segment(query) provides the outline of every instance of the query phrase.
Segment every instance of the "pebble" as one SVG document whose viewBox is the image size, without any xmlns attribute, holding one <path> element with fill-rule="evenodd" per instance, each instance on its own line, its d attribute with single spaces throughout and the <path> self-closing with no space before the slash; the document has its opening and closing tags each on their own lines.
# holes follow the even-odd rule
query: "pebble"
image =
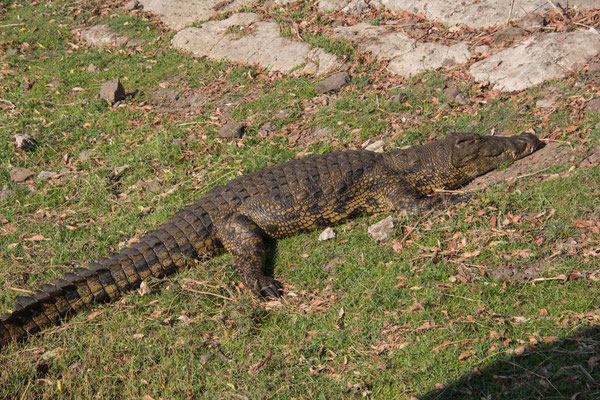
<svg viewBox="0 0 600 400">
<path fill-rule="evenodd" d="M 105 82 L 102 86 L 99 94 L 100 98 L 107 100 L 111 105 L 121 100 L 125 99 L 125 91 L 119 79 L 117 78 L 112 80 Z"/>
<path fill-rule="evenodd" d="M 218 136 L 225 138 L 242 138 L 245 132 L 246 126 L 244 123 L 232 122 L 228 122 L 219 129 Z"/>
<path fill-rule="evenodd" d="M 351 78 L 348 72 L 344 71 L 343 72 L 339 72 L 332 75 L 320 82 L 315 86 L 315 90 L 320 94 L 336 91 L 340 89 L 349 82 Z"/>
<path fill-rule="evenodd" d="M 13 168 L 9 173 L 11 181 L 15 183 L 19 183 L 24 182 L 30 178 L 34 176 L 34 172 L 26 168 Z"/>
<path fill-rule="evenodd" d="M 384 219 L 368 227 L 368 234 L 371 238 L 377 242 L 381 242 L 387 240 L 392 234 L 394 230 L 393 216 L 389 216 Z"/>
</svg>

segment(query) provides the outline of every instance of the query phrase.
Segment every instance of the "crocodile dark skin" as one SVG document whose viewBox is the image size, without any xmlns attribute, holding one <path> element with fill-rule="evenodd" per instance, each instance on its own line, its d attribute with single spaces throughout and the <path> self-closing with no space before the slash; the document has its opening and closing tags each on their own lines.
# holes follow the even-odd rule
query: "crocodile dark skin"
<svg viewBox="0 0 600 400">
<path fill-rule="evenodd" d="M 209 257 L 224 249 L 233 255 L 236 268 L 248 286 L 266 297 L 282 296 L 281 284 L 263 273 L 265 257 L 265 237 L 280 238 L 336 223 L 356 215 L 390 211 L 418 212 L 440 204 L 449 203 L 448 197 L 434 193 L 439 189 L 455 189 L 501 164 L 529 155 L 540 145 L 539 139 L 530 134 L 508 137 L 482 136 L 470 133 L 457 133 L 421 146 L 382 154 L 366 151 L 345 151 L 310 157 L 273 166 L 245 175 L 213 189 L 196 202 L 182 209 L 157 229 L 148 233 L 136 243 L 127 248 L 72 272 L 44 286 L 31 297 L 18 297 L 14 312 L 0 316 L 0 346 L 26 337 L 54 325 L 89 304 L 113 301 L 151 277 L 162 278 L 185 266 L 187 259 Z"/>
</svg>

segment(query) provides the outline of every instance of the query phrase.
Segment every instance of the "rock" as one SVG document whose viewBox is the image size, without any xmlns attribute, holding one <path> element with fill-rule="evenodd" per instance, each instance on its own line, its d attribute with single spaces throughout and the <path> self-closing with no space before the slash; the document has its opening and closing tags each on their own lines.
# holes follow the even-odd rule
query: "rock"
<svg viewBox="0 0 600 400">
<path fill-rule="evenodd" d="M 598 98 L 590 100 L 586 106 L 586 111 L 596 112 L 600 112 L 600 98 Z"/>
<path fill-rule="evenodd" d="M 519 20 L 518 25 L 521 29 L 527 32 L 534 32 L 539 30 L 545 26 L 545 21 L 543 16 L 537 13 L 529 13 Z"/>
<path fill-rule="evenodd" d="M 444 90 L 444 94 L 447 101 L 456 103 L 460 105 L 464 105 L 468 103 L 469 99 L 467 95 L 466 97 L 456 86 L 450 86 Z"/>
<path fill-rule="evenodd" d="M 592 149 L 584 159 L 579 162 L 578 166 L 582 168 L 593 166 L 599 164 L 600 164 L 600 147 L 595 147 L 597 148 Z"/>
<path fill-rule="evenodd" d="M 97 67 L 93 64 L 89 64 L 88 68 L 87 66 L 87 71 L 91 73 L 95 73 L 99 71 L 98 67 Z"/>
<path fill-rule="evenodd" d="M 161 190 L 161 186 L 159 182 L 156 180 L 151 180 L 147 182 L 146 183 L 144 189 L 146 193 L 152 193 Z"/>
<path fill-rule="evenodd" d="M 300 137 L 296 140 L 303 144 L 307 144 L 311 143 L 320 142 L 330 139 L 333 135 L 333 131 L 327 127 L 314 127 L 307 132 L 304 136 Z M 292 139 L 292 137 L 289 138 Z"/>
<path fill-rule="evenodd" d="M 33 176 L 34 176 L 34 172 L 26 168 L 12 168 L 9 173 L 11 181 L 15 183 L 19 183 L 24 182 Z"/>
<path fill-rule="evenodd" d="M 141 8 L 141 6 L 138 0 L 131 0 L 127 2 L 124 8 L 127 11 L 133 11 Z"/>
<path fill-rule="evenodd" d="M 244 6 L 250 6 L 258 0 L 163 0 L 139 0 L 145 11 L 149 11 L 158 16 L 167 25 L 172 29 L 177 31 L 198 21 L 208 20 L 219 12 L 226 12 L 235 11 Z"/>
<path fill-rule="evenodd" d="M 460 91 L 456 86 L 450 86 L 444 90 L 444 93 L 446 100 L 450 101 L 454 101 L 455 97 L 462 93 Z"/>
<path fill-rule="evenodd" d="M 5 185 L 1 191 L 0 189 L 0 200 L 3 200 L 14 193 L 14 191 L 10 189 L 8 189 Z"/>
<path fill-rule="evenodd" d="M 522 38 L 525 34 L 525 31 L 523 29 L 516 27 L 509 26 L 504 28 L 497 32 L 494 36 L 494 43 L 497 45 L 501 45 L 507 43 L 511 43 Z"/>
<path fill-rule="evenodd" d="M 370 11 L 370 7 L 369 6 L 366 2 L 365 0 L 352 0 L 348 5 L 342 8 L 342 12 L 343 12 L 349 15 L 357 16 L 366 13 Z"/>
<path fill-rule="evenodd" d="M 26 134 L 15 134 L 14 137 L 16 145 L 16 147 L 21 149 L 25 151 L 32 151 L 36 149 L 37 143 L 36 139 Z"/>
<path fill-rule="evenodd" d="M 551 94 L 542 99 L 538 100 L 536 103 L 536 108 L 549 108 L 553 107 L 555 103 L 560 97 L 558 94 Z"/>
<path fill-rule="evenodd" d="M 275 114 L 274 118 L 278 120 L 282 120 L 286 119 L 290 117 L 290 113 L 286 111 L 281 111 L 276 114 Z"/>
<path fill-rule="evenodd" d="M 107 100 L 111 104 L 113 104 L 124 99 L 125 99 L 125 91 L 123 87 L 118 78 L 105 82 L 102 86 L 99 94 L 100 98 Z"/>
<path fill-rule="evenodd" d="M 83 161 L 87 161 L 91 155 L 96 150 L 94 149 L 88 149 L 81 151 L 78 156 L 78 161 L 83 162 Z"/>
<path fill-rule="evenodd" d="M 549 11 L 555 9 L 549 0 L 476 0 L 463 1 L 459 3 L 455 0 L 420 1 L 414 0 L 370 0 L 371 7 L 379 8 L 383 7 L 393 10 L 407 11 L 416 14 L 424 14 L 427 19 L 441 22 L 447 25 L 465 25 L 475 28 L 479 28 L 497 25 L 501 25 L 505 23 L 512 9 L 511 19 L 519 19 L 530 13 Z M 598 8 L 598 0 L 568 0 L 568 8 L 576 8 L 581 10 Z"/>
<path fill-rule="evenodd" d="M 344 7 L 350 3 L 350 0 L 320 0 L 318 3 L 318 10 L 322 12 L 327 12 L 336 11 Z"/>
<path fill-rule="evenodd" d="M 139 47 L 144 45 L 145 43 L 145 41 L 143 39 L 139 38 L 131 38 L 133 39 L 129 39 L 126 44 L 126 47 L 132 48 L 133 47 Z"/>
<path fill-rule="evenodd" d="M 331 227 L 327 227 L 326 229 L 322 231 L 318 237 L 318 240 L 321 241 L 325 241 L 336 237 L 336 235 L 332 228 Z"/>
<path fill-rule="evenodd" d="M 491 49 L 489 46 L 485 45 L 478 45 L 473 48 L 473 53 L 478 54 L 485 56 L 486 56 L 490 53 Z"/>
<path fill-rule="evenodd" d="M 390 28 L 371 25 L 367 23 L 361 23 L 348 27 L 339 27 L 332 30 L 333 37 L 356 41 L 363 50 L 370 51 L 377 57 L 390 61 L 387 68 L 394 73 L 405 76 L 410 76 L 431 69 L 435 69 L 445 66 L 459 64 L 467 62 L 471 55 L 467 44 L 463 42 L 448 46 L 439 43 L 425 42 L 420 42 Z"/>
<path fill-rule="evenodd" d="M 269 137 L 273 135 L 274 132 L 275 134 L 276 129 L 275 125 L 270 122 L 264 123 L 266 124 L 261 125 L 259 129 L 258 130 L 258 135 L 262 137 Z"/>
<path fill-rule="evenodd" d="M 187 28 L 177 33 L 172 40 L 172 45 L 176 48 L 191 52 L 194 56 L 201 57 L 205 56 L 211 59 L 219 60 L 224 59 L 235 62 L 255 64 L 269 70 L 275 70 L 294 75 L 312 74 L 323 75 L 339 69 L 342 65 L 342 60 L 318 47 L 312 48 L 307 43 L 288 39 L 281 36 L 278 24 L 274 22 L 260 21 L 260 17 L 253 13 L 232 14 L 225 20 L 207 22 L 196 28 Z"/>
<path fill-rule="evenodd" d="M 527 39 L 517 46 L 502 51 L 486 59 L 477 62 L 471 66 L 469 70 L 472 76 L 479 82 L 488 81 L 494 85 L 494 89 L 505 91 L 521 90 L 543 82 L 550 79 L 562 78 L 566 75 L 568 70 L 572 69 L 578 64 L 585 63 L 600 53 L 600 35 L 592 32 L 575 31 L 577 32 L 539 34 Z"/>
<path fill-rule="evenodd" d="M 382 140 L 377 140 L 362 147 L 366 150 L 378 153 L 382 153 L 384 150 L 384 141 Z"/>
<path fill-rule="evenodd" d="M 59 174 L 58 172 L 50 171 L 42 171 L 38 174 L 37 178 L 41 180 L 46 181 L 50 179 L 58 176 Z"/>
<path fill-rule="evenodd" d="M 399 93 L 397 94 L 392 96 L 391 98 L 393 102 L 399 104 L 403 104 L 407 101 L 409 96 L 405 93 Z"/>
<path fill-rule="evenodd" d="M 219 136 L 225 138 L 242 138 L 246 128 L 246 125 L 243 123 L 229 122 L 222 126 L 218 133 Z"/>
<path fill-rule="evenodd" d="M 329 93 L 327 92 L 336 91 L 340 89 L 350 81 L 350 76 L 348 72 L 344 71 L 333 74 L 324 80 L 320 82 L 315 86 L 315 90 L 320 94 Z"/>
<path fill-rule="evenodd" d="M 130 165 L 126 164 L 125 165 L 117 167 L 113 170 L 113 178 L 117 178 L 119 177 L 126 171 L 130 168 Z"/>
<path fill-rule="evenodd" d="M 120 46 L 125 44 L 129 40 L 127 36 L 117 33 L 107 25 L 101 24 L 98 25 L 81 29 L 79 33 L 88 44 L 95 47 L 114 46 Z"/>
<path fill-rule="evenodd" d="M 368 227 L 368 234 L 374 241 L 381 242 L 387 240 L 392 234 L 394 230 L 393 216 L 389 216 L 384 219 Z"/>
<path fill-rule="evenodd" d="M 600 71 L 600 63 L 596 62 L 589 65 L 587 69 L 587 72 L 592 73 L 599 73 Z"/>
</svg>

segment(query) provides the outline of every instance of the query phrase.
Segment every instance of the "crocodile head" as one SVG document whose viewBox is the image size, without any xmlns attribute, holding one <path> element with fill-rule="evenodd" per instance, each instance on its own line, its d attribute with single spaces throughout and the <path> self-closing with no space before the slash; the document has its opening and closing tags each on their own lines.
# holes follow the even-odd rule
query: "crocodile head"
<svg viewBox="0 0 600 400">
<path fill-rule="evenodd" d="M 526 156 L 532 153 L 540 147 L 541 143 L 537 137 L 528 133 L 510 137 L 486 136 L 482 136 L 471 133 L 458 133 L 451 136 L 452 146 L 451 161 L 453 165 L 467 181 L 486 173 L 505 163 L 509 163 Z"/>
</svg>

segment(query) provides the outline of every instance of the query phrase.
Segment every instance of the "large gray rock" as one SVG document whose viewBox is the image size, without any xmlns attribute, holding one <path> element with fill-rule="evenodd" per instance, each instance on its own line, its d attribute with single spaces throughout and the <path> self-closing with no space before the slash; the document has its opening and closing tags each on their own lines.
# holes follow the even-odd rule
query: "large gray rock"
<svg viewBox="0 0 600 400">
<path fill-rule="evenodd" d="M 505 24 L 510 14 L 511 19 L 519 19 L 532 12 L 543 12 L 554 9 L 548 0 L 513 0 L 498 0 L 465 0 L 458 2 L 454 0 L 438 0 L 434 1 L 412 0 L 371 0 L 371 6 L 383 7 L 393 10 L 401 10 L 424 15 L 429 19 L 438 21 L 450 25 L 465 25 L 477 28 L 488 26 Z M 600 8 L 599 0 L 569 0 L 568 7 L 581 9 Z"/>
<path fill-rule="evenodd" d="M 493 83 L 495 89 L 503 91 L 511 91 L 524 89 L 551 79 L 563 77 L 578 64 L 585 63 L 600 53 L 600 34 L 591 31 L 585 32 L 578 32 L 541 34 L 528 38 L 519 45 L 502 51 L 471 66 L 470 73 L 479 81 L 488 81 Z"/>
<path fill-rule="evenodd" d="M 206 20 L 220 12 L 227 11 L 234 11 L 243 6 L 250 5 L 256 2 L 256 0 L 232 0 L 228 1 L 218 0 L 139 0 L 140 4 L 143 6 L 144 10 L 149 11 L 155 14 L 167 25 L 172 29 L 179 30 L 195 22 Z"/>
<path fill-rule="evenodd" d="M 260 21 L 259 16 L 253 13 L 234 14 L 226 20 L 208 22 L 197 28 L 186 28 L 175 35 L 172 41 L 174 47 L 191 52 L 194 56 L 205 56 L 212 59 L 225 59 L 235 62 L 256 64 L 267 69 L 280 71 L 297 75 L 309 73 L 319 75 L 328 73 L 339 68 L 343 64 L 339 58 L 319 48 L 311 48 L 306 42 L 294 41 L 281 37 L 279 27 L 275 22 Z"/>
<path fill-rule="evenodd" d="M 437 43 L 420 42 L 394 30 L 381 26 L 374 26 L 367 23 L 360 23 L 349 27 L 339 27 L 333 29 L 333 36 L 358 42 L 360 47 L 373 53 L 376 57 L 389 60 L 388 69 L 397 74 L 407 76 L 413 75 L 431 69 L 436 69 L 442 66 L 447 66 L 464 63 L 470 58 L 471 54 L 466 43 L 460 43 L 450 46 Z"/>
</svg>

